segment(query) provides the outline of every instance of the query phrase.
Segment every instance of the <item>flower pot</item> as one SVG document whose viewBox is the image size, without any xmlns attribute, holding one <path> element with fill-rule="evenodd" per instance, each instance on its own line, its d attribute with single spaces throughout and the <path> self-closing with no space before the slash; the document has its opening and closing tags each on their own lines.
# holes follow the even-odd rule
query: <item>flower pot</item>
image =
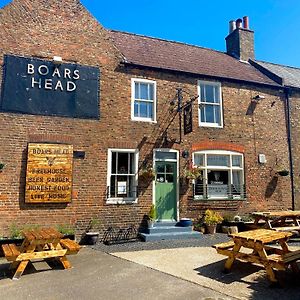
<svg viewBox="0 0 300 300">
<path fill-rule="evenodd" d="M 97 243 L 99 235 L 99 232 L 87 232 L 86 235 L 86 240 L 87 244 L 91 245 L 95 245 Z"/>
<path fill-rule="evenodd" d="M 207 225 L 206 223 L 207 233 L 210 234 L 215 234 L 216 232 L 217 224 Z"/>
<path fill-rule="evenodd" d="M 155 221 L 153 220 L 147 220 L 148 226 L 148 228 L 153 228 L 154 226 Z"/>
</svg>

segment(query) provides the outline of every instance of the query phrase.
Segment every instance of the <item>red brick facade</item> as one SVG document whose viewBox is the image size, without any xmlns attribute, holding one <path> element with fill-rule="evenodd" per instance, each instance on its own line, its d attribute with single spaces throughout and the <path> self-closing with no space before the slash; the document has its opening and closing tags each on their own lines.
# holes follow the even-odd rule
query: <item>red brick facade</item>
<svg viewBox="0 0 300 300">
<path fill-rule="evenodd" d="M 5 163 L 5 168 L 0 175 L 0 235 L 7 234 L 10 225 L 14 223 L 19 225 L 28 224 L 50 225 L 55 224 L 75 224 L 78 236 L 86 229 L 91 218 L 96 216 L 100 218 L 102 231 L 110 225 L 124 226 L 133 223 L 140 225 L 152 202 L 152 184 L 139 182 L 139 195 L 137 204 L 106 204 L 107 174 L 107 158 L 108 148 L 139 149 L 139 167 L 147 160 L 152 164 L 153 148 L 170 148 L 191 151 L 209 149 L 237 151 L 244 154 L 247 200 L 242 201 L 232 200 L 207 201 L 193 200 L 191 186 L 185 183 L 180 184 L 179 211 L 181 217 L 196 217 L 207 207 L 225 211 L 230 210 L 245 213 L 255 210 L 282 209 L 291 209 L 290 177 L 275 177 L 275 169 L 278 162 L 288 166 L 288 151 L 284 107 L 284 96 L 278 90 L 252 84 L 233 83 L 229 80 L 220 80 L 222 87 L 224 128 L 206 128 L 198 126 L 198 105 L 194 102 L 193 119 L 194 132 L 184 136 L 181 144 L 173 143 L 179 139 L 178 118 L 175 107 L 171 106 L 170 101 L 176 96 L 176 88 L 181 87 L 192 96 L 197 95 L 197 80 L 208 80 L 207 78 L 178 72 L 157 71 L 145 68 L 132 67 L 121 64 L 123 57 L 111 40 L 109 35 L 89 13 L 76 0 L 60 1 L 27 1 L 16 0 L 1 11 L 0 19 L 1 43 L 1 61 L 4 54 L 10 54 L 29 57 L 39 57 L 50 61 L 54 55 L 61 56 L 64 61 L 99 67 L 101 72 L 100 89 L 100 120 L 89 120 L 7 113 L 0 113 L 1 135 L 0 162 Z M 85 159 L 74 159 L 72 203 L 66 204 L 24 204 L 24 198 L 26 159 L 26 149 L 29 142 L 73 143 L 74 150 L 86 151 Z M 145 78 L 157 82 L 157 123 L 131 121 L 131 78 Z M 265 99 L 258 103 L 251 114 L 247 114 L 253 98 L 257 94 L 265 95 Z M 189 161 L 180 156 L 180 177 Z M 267 164 L 259 164 L 257 156 L 262 153 L 266 155 Z"/>
</svg>

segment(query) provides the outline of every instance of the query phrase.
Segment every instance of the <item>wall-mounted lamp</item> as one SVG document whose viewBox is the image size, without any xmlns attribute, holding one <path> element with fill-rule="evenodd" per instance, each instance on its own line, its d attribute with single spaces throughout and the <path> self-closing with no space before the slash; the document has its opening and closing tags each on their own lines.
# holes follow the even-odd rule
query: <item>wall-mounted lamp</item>
<svg viewBox="0 0 300 300">
<path fill-rule="evenodd" d="M 62 64 L 63 60 L 62 61 L 62 57 L 58 56 L 54 56 L 53 59 L 53 63 L 58 65 Z"/>
<path fill-rule="evenodd" d="M 187 150 L 183 150 L 182 153 L 182 157 L 186 159 L 187 158 L 189 157 L 189 151 Z"/>
</svg>

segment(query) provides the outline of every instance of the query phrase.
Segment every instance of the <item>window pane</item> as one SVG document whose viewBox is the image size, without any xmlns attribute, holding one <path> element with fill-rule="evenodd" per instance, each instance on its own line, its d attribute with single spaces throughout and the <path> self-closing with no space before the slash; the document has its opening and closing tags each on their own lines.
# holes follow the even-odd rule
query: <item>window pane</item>
<svg viewBox="0 0 300 300">
<path fill-rule="evenodd" d="M 205 106 L 202 106 L 200 109 L 201 116 L 200 119 L 201 117 L 201 122 L 205 122 Z"/>
<path fill-rule="evenodd" d="M 144 99 L 147 100 L 148 98 L 148 84 L 142 83 L 140 83 L 140 99 Z"/>
<path fill-rule="evenodd" d="M 169 164 L 167 164 L 166 167 L 166 173 L 173 173 L 174 172 L 173 165 Z"/>
<path fill-rule="evenodd" d="M 148 85 L 149 89 L 149 98 L 147 99 L 151 100 L 154 100 L 154 85 L 152 84 L 150 84 Z"/>
<path fill-rule="evenodd" d="M 220 103 L 220 90 L 219 86 L 214 86 L 214 100 L 215 100 L 214 102 L 216 103 Z"/>
<path fill-rule="evenodd" d="M 164 165 L 157 165 L 156 168 L 157 173 L 164 173 L 165 169 L 164 170 Z"/>
<path fill-rule="evenodd" d="M 147 103 L 148 110 L 147 113 L 147 117 L 152 119 L 153 117 L 153 104 L 151 103 Z"/>
<path fill-rule="evenodd" d="M 139 88 L 140 84 L 136 82 L 135 85 L 135 99 L 139 99 L 140 97 Z"/>
<path fill-rule="evenodd" d="M 140 108 L 140 112 L 139 117 L 147 118 L 147 103 L 143 102 L 140 102 L 139 104 Z"/>
<path fill-rule="evenodd" d="M 214 123 L 215 123 L 214 116 L 214 109 L 213 105 L 205 105 L 205 122 Z"/>
<path fill-rule="evenodd" d="M 135 101 L 134 106 L 134 116 L 137 117 L 139 116 L 139 102 Z"/>
<path fill-rule="evenodd" d="M 112 174 L 116 174 L 116 158 L 117 154 L 116 152 L 112 152 L 111 167 L 111 172 Z"/>
<path fill-rule="evenodd" d="M 194 154 L 194 164 L 197 166 L 203 166 L 204 159 L 204 155 L 202 154 Z"/>
<path fill-rule="evenodd" d="M 226 198 L 228 194 L 228 177 L 229 179 L 228 171 L 208 170 L 208 196 L 209 198 L 218 197 L 222 197 Z"/>
<path fill-rule="evenodd" d="M 116 193 L 114 192 L 116 192 L 115 188 L 116 180 L 116 176 L 112 175 L 111 177 L 110 184 L 110 197 L 116 197 Z"/>
<path fill-rule="evenodd" d="M 174 181 L 174 175 L 172 174 L 166 174 L 166 182 L 169 183 L 173 183 Z"/>
<path fill-rule="evenodd" d="M 214 99 L 214 86 L 210 85 L 205 85 L 205 102 L 209 102 L 211 103 L 215 102 Z"/>
<path fill-rule="evenodd" d="M 242 188 L 243 190 L 242 181 L 242 171 L 233 171 L 232 174 L 232 194 L 234 195 L 241 194 Z"/>
<path fill-rule="evenodd" d="M 176 152 L 168 152 L 156 151 L 155 154 L 156 159 L 166 160 L 167 159 L 177 159 L 177 155 Z"/>
<path fill-rule="evenodd" d="M 232 166 L 237 167 L 242 167 L 242 157 L 239 155 L 233 155 L 232 158 Z"/>
<path fill-rule="evenodd" d="M 134 153 L 130 153 L 129 156 L 130 156 L 130 160 L 129 167 L 130 167 L 129 174 L 135 174 L 135 170 L 134 157 Z"/>
<path fill-rule="evenodd" d="M 205 90 L 204 85 L 201 84 L 200 87 L 200 98 L 201 102 L 205 102 L 205 92 L 204 94 Z"/>
<path fill-rule="evenodd" d="M 215 117 L 214 115 L 215 121 L 213 121 L 219 125 L 221 125 L 220 107 L 216 105 L 214 107 Z"/>
<path fill-rule="evenodd" d="M 118 153 L 118 174 L 128 174 L 128 153 Z"/>
<path fill-rule="evenodd" d="M 207 157 L 207 165 L 210 166 L 229 166 L 229 156 L 225 155 L 214 155 L 208 154 Z"/>
</svg>

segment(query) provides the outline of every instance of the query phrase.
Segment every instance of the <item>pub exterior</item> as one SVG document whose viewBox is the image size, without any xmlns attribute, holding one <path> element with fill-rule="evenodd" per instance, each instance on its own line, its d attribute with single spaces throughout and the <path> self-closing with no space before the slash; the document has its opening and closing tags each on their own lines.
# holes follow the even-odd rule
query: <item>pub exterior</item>
<svg viewBox="0 0 300 300">
<path fill-rule="evenodd" d="M 246 62 L 253 55 L 253 32 L 247 26 L 234 28 L 227 38 L 227 53 L 185 44 L 105 29 L 78 1 L 15 0 L 1 9 L 0 20 L 1 42 L 1 92 L 0 113 L 1 135 L 0 161 L 4 166 L 0 174 L 0 235 L 7 235 L 12 224 L 22 227 L 26 224 L 53 225 L 64 224 L 75 227 L 78 238 L 86 231 L 92 218 L 99 219 L 102 232 L 110 226 L 142 225 L 152 203 L 156 205 L 159 221 L 176 221 L 183 217 L 196 218 L 207 208 L 229 213 L 245 214 L 254 210 L 291 209 L 290 178 L 277 176 L 278 169 L 289 167 L 288 145 L 285 118 L 285 104 L 281 86 Z M 248 42 L 238 44 L 235 34 Z M 200 176 L 190 176 L 196 170 Z"/>
</svg>

